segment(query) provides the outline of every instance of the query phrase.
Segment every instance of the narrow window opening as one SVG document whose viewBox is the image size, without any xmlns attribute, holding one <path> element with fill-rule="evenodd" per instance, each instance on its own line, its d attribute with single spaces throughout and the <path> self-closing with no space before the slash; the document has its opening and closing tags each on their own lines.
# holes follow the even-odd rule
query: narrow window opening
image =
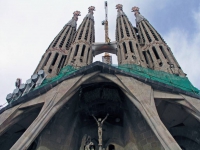
<svg viewBox="0 0 200 150">
<path fill-rule="evenodd" d="M 85 21 L 82 28 L 78 39 L 80 40 L 82 36 L 84 27 L 85 27 L 86 21 Z"/>
<path fill-rule="evenodd" d="M 129 26 L 131 27 L 131 31 L 134 38 L 136 38 L 135 35 L 135 31 L 134 33 L 132 25 L 129 21 Z"/>
<path fill-rule="evenodd" d="M 72 41 L 72 39 L 73 38 L 68 38 L 68 40 L 65 47 L 66 47 L 67 50 L 70 46 Z M 72 29 L 70 35 L 71 35 L 73 34 L 74 30 L 75 29 Z M 70 36 L 68 36 L 70 37 L 72 36 Z"/>
<path fill-rule="evenodd" d="M 76 45 L 74 56 L 77 56 L 78 51 L 79 47 L 79 45 Z"/>
<path fill-rule="evenodd" d="M 62 63 L 61 64 L 61 69 L 62 69 L 65 63 L 67 56 L 68 55 L 64 55 L 64 59 Z"/>
<path fill-rule="evenodd" d="M 84 39 L 87 40 L 89 31 L 90 23 L 89 21 L 86 32 Z"/>
<path fill-rule="evenodd" d="M 90 49 L 89 47 L 88 51 L 87 58 L 88 63 L 91 63 L 89 61 Z"/>
<path fill-rule="evenodd" d="M 152 62 L 154 62 L 150 53 L 148 49 L 147 51 L 147 55 L 148 54 Z"/>
<path fill-rule="evenodd" d="M 141 41 L 145 43 L 145 39 L 140 26 L 139 27 L 139 28 L 142 38 L 143 41 Z"/>
<path fill-rule="evenodd" d="M 61 48 L 62 47 L 64 43 L 68 33 L 70 29 L 71 28 L 68 28 L 61 42 L 59 46 Z"/>
<path fill-rule="evenodd" d="M 121 38 L 125 37 L 124 36 L 122 28 L 122 25 L 121 20 L 119 20 L 120 26 Z"/>
<path fill-rule="evenodd" d="M 129 38 L 130 36 L 126 22 L 124 18 L 123 19 L 124 24 L 125 28 L 126 34 Z"/>
<path fill-rule="evenodd" d="M 55 41 L 52 47 L 55 47 L 59 40 L 65 29 L 63 29 L 58 37 Z"/>
<path fill-rule="evenodd" d="M 147 37 L 150 43 L 152 40 L 153 39 L 151 39 L 149 34 L 147 30 L 146 29 L 142 23 L 142 25 L 144 30 Z"/>
<path fill-rule="evenodd" d="M 42 68 L 45 66 L 46 66 L 47 63 L 51 55 L 51 53 L 49 53 L 46 59 Z"/>
<path fill-rule="evenodd" d="M 57 52 L 53 60 L 52 65 L 53 66 L 54 66 L 59 54 Z"/>
<path fill-rule="evenodd" d="M 160 49 L 165 58 L 167 58 L 166 54 L 162 46 L 159 46 Z"/>
<path fill-rule="evenodd" d="M 81 56 L 84 56 L 85 47 L 87 46 L 83 45 L 82 49 Z"/>
<path fill-rule="evenodd" d="M 144 57 L 147 64 L 149 64 L 146 54 L 146 51 L 144 51 L 142 52 Z"/>
<path fill-rule="evenodd" d="M 126 44 L 124 43 L 123 42 L 123 46 L 125 54 L 127 54 Z"/>
<path fill-rule="evenodd" d="M 90 38 L 90 43 L 94 42 L 94 37 L 95 39 L 94 34 L 94 26 L 91 27 Z"/>
<path fill-rule="evenodd" d="M 158 54 L 155 48 L 156 47 L 152 47 L 152 49 L 157 59 L 160 59 Z"/>
<path fill-rule="evenodd" d="M 134 53 L 134 51 L 133 46 L 131 41 L 129 41 L 129 46 L 132 53 Z"/>
<path fill-rule="evenodd" d="M 155 33 L 153 32 L 156 30 L 152 27 L 152 28 L 149 26 L 147 22 L 146 25 L 147 25 L 149 29 L 156 41 L 158 41 L 158 39 Z M 154 30 L 154 31 L 151 29 L 153 28 Z"/>
<path fill-rule="evenodd" d="M 62 63 L 64 59 L 65 54 L 64 56 L 63 54 L 59 63 L 58 68 L 60 68 Z"/>
</svg>

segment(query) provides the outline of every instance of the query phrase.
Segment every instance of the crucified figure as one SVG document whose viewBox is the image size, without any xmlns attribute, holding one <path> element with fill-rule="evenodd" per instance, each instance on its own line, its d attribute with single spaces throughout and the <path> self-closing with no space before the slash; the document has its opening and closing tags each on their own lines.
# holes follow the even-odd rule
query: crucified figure
<svg viewBox="0 0 200 150">
<path fill-rule="evenodd" d="M 98 127 L 98 135 L 99 141 L 99 145 L 102 145 L 102 129 L 103 123 L 107 118 L 109 114 L 107 114 L 105 118 L 102 120 L 100 119 L 102 118 L 98 118 L 98 121 L 96 118 L 92 113 L 93 118 L 96 120 Z"/>
</svg>

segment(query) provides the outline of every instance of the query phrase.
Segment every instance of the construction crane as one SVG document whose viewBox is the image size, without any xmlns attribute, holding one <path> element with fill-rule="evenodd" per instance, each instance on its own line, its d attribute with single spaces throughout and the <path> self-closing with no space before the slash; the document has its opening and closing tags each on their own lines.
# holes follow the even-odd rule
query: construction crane
<svg viewBox="0 0 200 150">
<path fill-rule="evenodd" d="M 108 15 L 107 17 L 108 10 L 107 5 L 107 1 L 105 1 L 105 19 L 106 20 L 102 21 L 102 25 L 104 25 L 105 33 L 105 42 L 109 44 L 110 43 L 110 39 L 108 33 Z"/>
<path fill-rule="evenodd" d="M 108 14 L 107 1 L 105 1 L 105 19 L 106 20 L 102 21 L 102 25 L 104 25 L 105 35 L 105 43 L 110 44 L 110 39 L 108 33 Z M 109 53 L 105 52 L 104 56 L 102 57 L 102 61 L 107 64 L 112 64 L 112 56 L 109 55 Z"/>
</svg>

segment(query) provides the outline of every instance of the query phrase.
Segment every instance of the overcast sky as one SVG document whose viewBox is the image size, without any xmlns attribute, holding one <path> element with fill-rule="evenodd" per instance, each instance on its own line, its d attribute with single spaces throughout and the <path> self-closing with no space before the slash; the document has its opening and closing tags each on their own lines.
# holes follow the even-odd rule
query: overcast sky
<svg viewBox="0 0 200 150">
<path fill-rule="evenodd" d="M 63 27 L 72 17 L 73 12 L 76 10 L 82 11 L 78 21 L 78 25 L 80 24 L 87 13 L 89 6 L 96 6 L 96 11 L 94 12 L 95 24 L 95 36 L 96 42 L 104 42 L 104 28 L 101 24 L 101 21 L 104 20 L 104 0 L 0 0 L 0 58 L 0 104 L 4 104 L 6 102 L 5 98 L 8 93 L 12 93 L 15 87 L 14 85 L 16 78 L 21 78 L 23 83 L 30 78 L 38 64 L 43 54 L 51 42 Z M 193 85 L 200 89 L 200 0 L 121 0 L 108 0 L 108 10 L 109 32 L 111 41 L 115 41 L 115 36 L 116 18 L 117 12 L 115 8 L 116 4 L 122 4 L 124 12 L 135 27 L 135 18 L 130 9 L 134 6 L 138 6 L 142 15 L 149 21 L 165 40 L 172 50 L 176 58 L 183 70 L 188 76 Z M 94 61 L 101 60 L 101 56 L 96 56 Z M 117 63 L 115 56 L 114 63 Z"/>
</svg>

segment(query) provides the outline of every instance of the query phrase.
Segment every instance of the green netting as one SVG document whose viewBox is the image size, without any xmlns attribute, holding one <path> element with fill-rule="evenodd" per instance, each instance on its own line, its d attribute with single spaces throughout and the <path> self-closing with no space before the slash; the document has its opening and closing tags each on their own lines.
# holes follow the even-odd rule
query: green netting
<svg viewBox="0 0 200 150">
<path fill-rule="evenodd" d="M 57 76 L 51 78 L 45 79 L 41 85 L 34 89 L 34 90 L 44 86 L 48 84 L 58 80 L 65 76 L 69 75 L 73 73 L 77 70 L 79 70 L 70 65 L 67 66 L 63 67 L 60 72 Z"/>
<path fill-rule="evenodd" d="M 113 65 L 113 66 L 126 72 L 132 73 L 132 74 L 141 76 L 145 78 L 149 79 L 163 83 L 179 88 L 186 91 L 198 94 L 200 94 L 200 91 L 191 84 L 187 77 L 182 77 L 165 72 L 161 71 L 158 71 L 146 68 L 133 64 L 124 64 L 126 65 L 122 65 L 116 66 L 118 65 Z M 63 68 L 62 69 L 58 75 L 52 78 L 46 79 L 44 81 L 40 86 L 34 89 L 34 90 L 46 85 L 53 82 L 58 80 L 65 76 L 69 75 L 75 72 L 77 69 L 72 66 L 68 65 Z"/>
<path fill-rule="evenodd" d="M 158 71 L 142 67 L 137 65 L 131 64 L 126 64 L 124 65 L 114 66 L 124 71 L 137 75 L 139 75 L 146 78 L 170 85 L 175 87 L 180 88 L 186 91 L 191 92 L 198 94 L 200 93 L 200 91 L 191 84 L 187 77 L 182 77 L 165 72 L 161 71 Z"/>
</svg>

